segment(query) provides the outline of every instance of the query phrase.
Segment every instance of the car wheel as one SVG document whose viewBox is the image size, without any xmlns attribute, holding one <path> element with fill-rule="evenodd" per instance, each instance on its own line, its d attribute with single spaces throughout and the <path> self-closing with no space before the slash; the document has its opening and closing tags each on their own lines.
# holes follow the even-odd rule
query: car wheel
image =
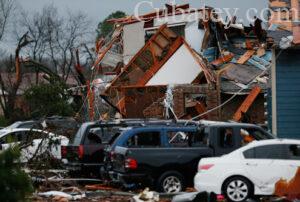
<svg viewBox="0 0 300 202">
<path fill-rule="evenodd" d="M 234 177 L 229 179 L 224 183 L 223 190 L 224 194 L 228 201 L 237 202 L 243 202 L 252 197 L 253 193 L 253 187 L 251 183 L 246 178 L 240 177 Z"/>
<path fill-rule="evenodd" d="M 184 178 L 179 172 L 175 171 L 168 171 L 164 173 L 159 177 L 157 188 L 158 186 L 158 191 L 166 193 L 177 193 L 182 191 L 185 187 L 185 183 Z"/>
</svg>

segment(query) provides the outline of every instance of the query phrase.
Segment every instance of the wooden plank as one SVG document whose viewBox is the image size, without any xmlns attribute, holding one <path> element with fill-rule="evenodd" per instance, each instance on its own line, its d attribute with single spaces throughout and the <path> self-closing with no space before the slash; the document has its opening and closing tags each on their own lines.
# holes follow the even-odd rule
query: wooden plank
<svg viewBox="0 0 300 202">
<path fill-rule="evenodd" d="M 235 55 L 231 53 L 229 54 L 224 56 L 217 59 L 210 63 L 213 65 L 218 67 L 219 66 L 230 61 L 231 61 L 234 56 Z"/>
<path fill-rule="evenodd" d="M 246 113 L 249 109 L 255 100 L 256 98 L 260 93 L 262 89 L 258 86 L 255 86 L 251 91 L 250 93 L 239 108 L 234 115 L 233 119 L 238 122 L 239 121 L 240 121 L 242 117 L 242 113 Z"/>
<path fill-rule="evenodd" d="M 270 7 L 282 8 L 283 7 L 288 7 L 287 3 L 283 1 L 275 0 L 276 1 L 271 1 L 270 3 Z"/>
<path fill-rule="evenodd" d="M 239 64 L 243 64 L 249 60 L 255 52 L 254 50 L 249 50 L 242 56 L 241 56 L 237 62 Z"/>
</svg>

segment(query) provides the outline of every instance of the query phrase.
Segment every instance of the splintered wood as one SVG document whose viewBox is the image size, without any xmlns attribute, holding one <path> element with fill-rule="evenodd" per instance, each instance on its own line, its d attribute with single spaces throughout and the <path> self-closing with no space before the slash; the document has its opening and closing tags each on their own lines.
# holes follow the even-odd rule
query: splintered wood
<svg viewBox="0 0 300 202">
<path fill-rule="evenodd" d="M 262 89 L 258 86 L 255 86 L 251 91 L 250 93 L 242 104 L 237 111 L 234 116 L 233 119 L 238 122 L 239 121 L 240 121 L 242 117 L 242 113 L 246 113 L 251 106 L 255 100 L 257 96 L 258 96 Z"/>
<path fill-rule="evenodd" d="M 254 55 L 255 51 L 253 50 L 249 50 L 242 56 L 241 56 L 237 62 L 239 64 L 244 64 L 246 62 Z"/>
<path fill-rule="evenodd" d="M 300 199 L 300 169 L 299 167 L 294 178 L 288 182 L 287 180 L 282 180 L 284 179 L 279 180 L 275 185 L 275 190 L 274 195 L 277 196 L 281 197 L 285 197 L 289 200 L 294 201 L 292 200 Z"/>
</svg>

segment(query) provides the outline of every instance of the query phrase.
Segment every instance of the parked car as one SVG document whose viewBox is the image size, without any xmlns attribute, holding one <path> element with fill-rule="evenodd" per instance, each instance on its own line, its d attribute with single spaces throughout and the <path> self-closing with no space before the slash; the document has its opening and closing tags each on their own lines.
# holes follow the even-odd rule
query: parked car
<svg viewBox="0 0 300 202">
<path fill-rule="evenodd" d="M 1 130 L 0 135 L 0 150 L 4 151 L 5 150 L 15 145 L 21 145 L 25 147 L 21 151 L 21 155 L 20 160 L 24 163 L 31 159 L 35 154 L 38 155 L 48 151 L 51 156 L 56 159 L 61 159 L 61 145 L 67 145 L 69 141 L 68 137 L 63 136 L 59 136 L 49 132 L 37 129 L 16 128 L 16 129 Z M 27 145 L 26 147 L 23 145 Z"/>
<path fill-rule="evenodd" d="M 151 124 L 155 125 L 159 123 L 168 125 L 171 124 L 175 124 L 173 120 L 165 120 L 151 119 L 147 120 L 139 119 L 120 119 L 120 120 L 89 122 L 82 124 L 75 136 L 71 138 L 70 143 L 66 146 L 62 147 L 62 154 L 63 158 L 67 160 L 65 167 L 67 169 L 72 173 L 76 174 L 80 173 L 92 175 L 100 175 L 100 170 L 103 166 L 104 155 L 104 151 L 109 145 L 113 143 L 115 139 L 119 136 L 122 131 L 129 129 L 134 126 L 145 126 Z"/>
<path fill-rule="evenodd" d="M 34 128 L 41 129 L 42 127 L 38 122 L 38 121 L 31 120 L 29 121 L 18 121 L 0 130 L 6 130 L 20 128 Z"/>
<path fill-rule="evenodd" d="M 46 125 L 47 130 L 52 130 L 50 131 L 58 135 L 70 136 L 75 133 L 78 129 L 78 125 L 77 121 L 73 118 L 69 117 L 53 116 L 49 117 L 48 117 L 41 119 L 36 120 L 18 121 L 0 130 L 0 132 L 3 130 L 7 130 L 19 128 L 36 129 L 43 129 Z"/>
<path fill-rule="evenodd" d="M 159 126 L 137 127 L 123 132 L 115 141 L 112 145 L 111 158 L 112 165 L 111 167 L 110 176 L 114 181 L 119 182 L 126 186 L 135 184 L 139 184 L 143 186 L 152 186 L 161 192 L 176 193 L 184 190 L 186 186 L 193 184 L 193 178 L 196 173 L 199 160 L 205 157 L 220 156 L 231 152 L 245 144 L 254 140 L 272 139 L 273 136 L 258 126 L 249 124 L 214 122 L 203 122 L 198 126 L 187 126 L 183 125 L 179 126 Z"/>
<path fill-rule="evenodd" d="M 198 172 L 194 179 L 194 185 L 197 190 L 200 191 L 214 192 L 216 194 L 224 194 L 229 201 L 238 202 L 245 201 L 255 195 L 273 195 L 275 190 L 275 183 L 281 179 L 290 180 L 295 176 L 297 170 L 300 166 L 300 140 L 291 140 L 273 139 L 275 140 L 256 141 L 229 154 L 218 158 L 204 158 L 200 160 L 198 167 Z"/>
</svg>

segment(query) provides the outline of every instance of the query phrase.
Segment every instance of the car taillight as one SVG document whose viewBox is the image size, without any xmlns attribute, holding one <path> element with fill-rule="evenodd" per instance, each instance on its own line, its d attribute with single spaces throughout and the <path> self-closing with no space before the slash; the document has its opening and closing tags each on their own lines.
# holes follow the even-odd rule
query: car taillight
<svg viewBox="0 0 300 202">
<path fill-rule="evenodd" d="M 64 158 L 66 157 L 67 153 L 67 147 L 65 146 L 61 146 L 61 157 Z"/>
<path fill-rule="evenodd" d="M 208 170 L 214 166 L 214 164 L 204 164 L 206 165 L 201 165 L 198 167 L 198 171 L 204 170 Z"/>
<path fill-rule="evenodd" d="M 79 145 L 78 150 L 78 155 L 79 159 L 82 159 L 84 155 L 84 149 L 83 145 Z"/>
<path fill-rule="evenodd" d="M 130 169 L 137 169 L 137 167 L 138 165 L 136 160 L 131 158 L 127 158 L 125 161 L 125 168 Z"/>
<path fill-rule="evenodd" d="M 111 160 L 113 160 L 115 156 L 115 152 L 113 151 L 112 150 L 109 154 Z"/>
</svg>

